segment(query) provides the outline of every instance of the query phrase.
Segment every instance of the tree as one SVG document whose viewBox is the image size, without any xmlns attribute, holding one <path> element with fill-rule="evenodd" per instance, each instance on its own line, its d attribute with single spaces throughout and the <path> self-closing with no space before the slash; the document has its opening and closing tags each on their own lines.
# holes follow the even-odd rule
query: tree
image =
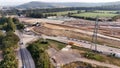
<svg viewBox="0 0 120 68">
<path fill-rule="evenodd" d="M 71 16 L 71 14 L 72 13 L 68 12 L 68 16 Z"/>
<path fill-rule="evenodd" d="M 24 24 L 20 23 L 16 25 L 18 30 L 24 29 Z"/>
<path fill-rule="evenodd" d="M 113 19 L 111 20 L 116 21 L 118 19 L 120 19 L 120 15 L 118 15 L 111 18 Z"/>
<path fill-rule="evenodd" d="M 16 27 L 14 23 L 13 22 L 12 18 L 9 17 L 8 20 L 7 31 L 15 31 Z"/>
<path fill-rule="evenodd" d="M 4 37 L 4 35 L 2 31 L 0 31 L 0 44 L 1 46 L 2 45 L 2 41 Z M 0 50 L 3 48 L 0 46 Z"/>
<path fill-rule="evenodd" d="M 14 25 L 15 24 L 19 24 L 19 19 L 17 18 L 13 18 Z"/>
<path fill-rule="evenodd" d="M 0 63 L 0 68 L 17 68 L 18 67 L 18 63 L 15 56 L 14 50 L 10 48 L 6 48 L 8 49 L 4 49 L 3 51 L 3 55 L 4 61 L 3 59 Z"/>
<path fill-rule="evenodd" d="M 77 14 L 81 13 L 81 10 L 80 10 L 76 12 L 78 13 Z"/>
<path fill-rule="evenodd" d="M 2 47 L 3 49 L 10 48 L 16 48 L 17 46 L 18 41 L 19 43 L 19 37 L 12 32 L 7 32 L 6 35 L 2 40 Z"/>
</svg>

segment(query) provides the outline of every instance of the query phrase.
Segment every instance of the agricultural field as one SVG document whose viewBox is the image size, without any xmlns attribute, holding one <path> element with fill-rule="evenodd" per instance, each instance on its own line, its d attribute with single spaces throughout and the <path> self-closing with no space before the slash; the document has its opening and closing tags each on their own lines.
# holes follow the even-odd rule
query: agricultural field
<svg viewBox="0 0 120 68">
<path fill-rule="evenodd" d="M 93 12 L 104 13 L 115 13 L 119 11 L 113 11 L 101 10 L 96 10 Z"/>
<path fill-rule="evenodd" d="M 97 13 L 89 12 L 85 12 L 87 13 L 74 14 L 71 16 L 81 17 L 85 17 L 96 18 L 96 16 L 98 16 L 102 18 L 106 17 L 109 18 L 113 17 L 119 14 L 106 13 Z"/>
<path fill-rule="evenodd" d="M 75 11 L 68 11 L 58 12 L 46 13 L 43 14 L 57 14 L 57 16 L 67 15 L 69 13 L 77 13 L 77 10 L 73 10 Z"/>
</svg>

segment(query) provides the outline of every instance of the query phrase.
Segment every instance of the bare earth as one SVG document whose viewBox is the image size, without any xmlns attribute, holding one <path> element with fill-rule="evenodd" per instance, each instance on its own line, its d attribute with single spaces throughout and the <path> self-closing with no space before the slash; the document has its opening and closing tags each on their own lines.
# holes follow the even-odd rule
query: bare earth
<svg viewBox="0 0 120 68">
<path fill-rule="evenodd" d="M 54 66 L 59 68 L 61 66 L 68 64 L 72 62 L 81 61 L 79 62 L 84 62 L 97 65 L 111 68 L 120 68 L 120 67 L 114 65 L 101 62 L 99 62 L 97 61 L 84 58 L 81 57 L 79 53 L 72 51 L 72 49 L 68 51 L 57 51 L 53 48 L 49 48 L 47 51 L 50 57 L 51 61 L 52 62 Z M 54 58 L 54 62 L 53 60 Z"/>
</svg>

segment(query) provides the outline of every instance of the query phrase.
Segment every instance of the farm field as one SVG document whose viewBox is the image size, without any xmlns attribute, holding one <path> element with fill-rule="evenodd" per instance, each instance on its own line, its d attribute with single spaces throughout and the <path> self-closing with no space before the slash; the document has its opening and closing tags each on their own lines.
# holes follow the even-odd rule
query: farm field
<svg viewBox="0 0 120 68">
<path fill-rule="evenodd" d="M 77 10 L 73 10 L 75 11 L 66 11 L 60 12 L 56 12 L 44 13 L 45 14 L 57 14 L 57 16 L 67 15 L 69 13 L 77 13 Z"/>
<path fill-rule="evenodd" d="M 89 12 L 85 12 L 87 13 L 74 14 L 71 16 L 82 17 L 87 17 L 96 18 L 94 17 L 98 16 L 102 18 L 105 17 L 110 18 L 115 16 L 119 14 L 106 13 L 97 13 Z"/>
<path fill-rule="evenodd" d="M 119 11 L 115 11 L 103 10 L 96 10 L 93 12 L 104 13 L 115 13 Z"/>
</svg>

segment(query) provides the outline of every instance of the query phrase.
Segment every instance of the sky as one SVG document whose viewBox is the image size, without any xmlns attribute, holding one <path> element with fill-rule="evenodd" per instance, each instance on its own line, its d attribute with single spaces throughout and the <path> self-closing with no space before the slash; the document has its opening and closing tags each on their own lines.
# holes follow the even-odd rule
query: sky
<svg viewBox="0 0 120 68">
<path fill-rule="evenodd" d="M 29 2 L 33 1 L 37 1 L 48 2 L 84 2 L 91 3 L 95 2 L 93 3 L 106 2 L 111 2 L 120 1 L 120 0 L 0 0 L 0 6 L 6 5 L 5 6 L 9 5 L 13 6 L 11 5 L 18 5 Z"/>
</svg>

